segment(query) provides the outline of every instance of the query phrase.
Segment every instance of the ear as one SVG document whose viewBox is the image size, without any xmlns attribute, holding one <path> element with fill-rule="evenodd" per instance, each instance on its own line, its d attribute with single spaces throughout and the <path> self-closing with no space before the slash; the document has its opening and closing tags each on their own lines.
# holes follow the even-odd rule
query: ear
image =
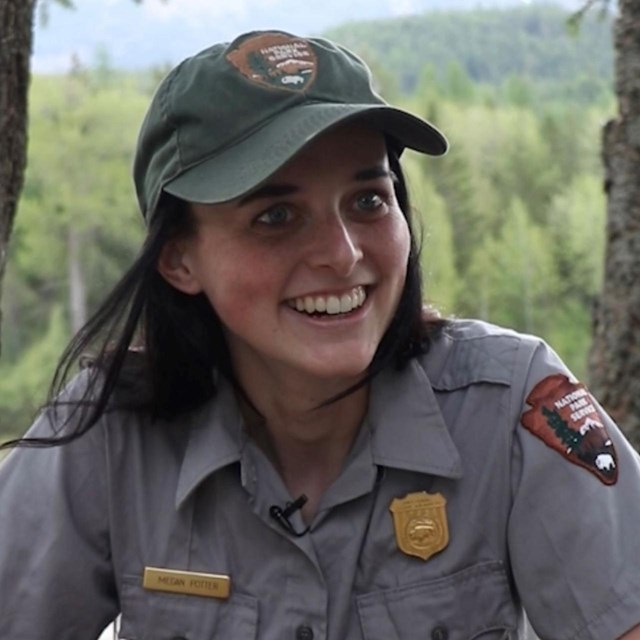
<svg viewBox="0 0 640 640">
<path fill-rule="evenodd" d="M 181 292 L 192 295 L 200 293 L 202 288 L 190 265 L 187 242 L 183 239 L 174 238 L 168 241 L 162 248 L 157 264 L 157 269 L 164 279 Z"/>
</svg>

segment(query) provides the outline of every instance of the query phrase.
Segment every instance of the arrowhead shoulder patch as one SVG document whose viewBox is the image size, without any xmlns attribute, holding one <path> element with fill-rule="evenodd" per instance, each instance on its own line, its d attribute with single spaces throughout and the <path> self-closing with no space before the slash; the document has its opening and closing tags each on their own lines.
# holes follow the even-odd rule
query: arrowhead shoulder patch
<svg viewBox="0 0 640 640">
<path fill-rule="evenodd" d="M 571 462 L 588 470 L 606 485 L 612 485 L 616 483 L 618 475 L 618 461 L 614 445 L 607 432 L 600 412 L 592 396 L 583 384 L 570 381 L 566 375 L 555 374 L 545 378 L 535 386 L 525 401 L 532 407 L 521 416 L 522 425 L 546 444 Z"/>
</svg>

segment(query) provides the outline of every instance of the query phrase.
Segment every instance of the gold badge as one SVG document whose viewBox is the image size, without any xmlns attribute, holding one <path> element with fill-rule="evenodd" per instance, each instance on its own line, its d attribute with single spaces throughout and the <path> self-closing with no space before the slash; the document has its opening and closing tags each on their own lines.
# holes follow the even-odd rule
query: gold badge
<svg viewBox="0 0 640 640">
<path fill-rule="evenodd" d="M 399 549 L 406 554 L 419 557 L 425 560 L 447 547 L 449 540 L 449 535 L 446 511 L 446 500 L 441 493 L 431 494 L 423 491 L 407 494 L 403 499 L 395 498 L 389 506 L 393 516 L 396 539 Z"/>
<path fill-rule="evenodd" d="M 191 595 L 195 595 L 223 599 L 228 599 L 230 590 L 230 578 L 226 575 L 180 571 L 150 567 L 146 567 L 144 572 L 143 585 L 144 589 Z"/>
</svg>

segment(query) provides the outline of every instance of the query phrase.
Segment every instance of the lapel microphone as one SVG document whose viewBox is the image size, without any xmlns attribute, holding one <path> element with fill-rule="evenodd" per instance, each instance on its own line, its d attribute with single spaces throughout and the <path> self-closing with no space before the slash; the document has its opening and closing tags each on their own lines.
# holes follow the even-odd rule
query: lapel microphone
<svg viewBox="0 0 640 640">
<path fill-rule="evenodd" d="M 292 502 L 287 502 L 283 509 L 277 505 L 272 505 L 269 510 L 269 515 L 287 532 L 297 537 L 300 537 L 304 535 L 309 531 L 310 527 L 308 526 L 301 532 L 296 531 L 292 523 L 290 522 L 289 517 L 304 506 L 308 499 L 306 495 L 303 494 Z"/>
</svg>

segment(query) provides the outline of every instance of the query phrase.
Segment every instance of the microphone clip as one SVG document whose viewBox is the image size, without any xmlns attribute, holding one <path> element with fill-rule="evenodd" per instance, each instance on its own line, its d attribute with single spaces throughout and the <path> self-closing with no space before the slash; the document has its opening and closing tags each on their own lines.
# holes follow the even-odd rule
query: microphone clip
<svg viewBox="0 0 640 640">
<path fill-rule="evenodd" d="M 300 537 L 304 535 L 309 531 L 310 527 L 308 526 L 301 532 L 296 531 L 289 518 L 294 512 L 302 508 L 308 500 L 307 496 L 303 494 L 292 502 L 287 502 L 284 509 L 283 509 L 277 505 L 272 505 L 269 510 L 269 515 L 284 529 L 289 533 L 297 537 Z"/>
</svg>

